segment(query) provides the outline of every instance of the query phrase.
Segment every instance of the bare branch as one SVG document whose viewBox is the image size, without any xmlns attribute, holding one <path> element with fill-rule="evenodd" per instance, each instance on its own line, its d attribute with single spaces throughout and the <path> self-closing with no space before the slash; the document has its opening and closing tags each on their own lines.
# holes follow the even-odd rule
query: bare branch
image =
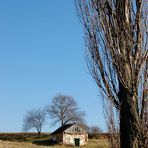
<svg viewBox="0 0 148 148">
<path fill-rule="evenodd" d="M 62 125 L 72 122 L 77 122 L 82 123 L 84 119 L 83 116 L 84 118 L 85 113 L 81 111 L 80 110 L 76 102 L 73 98 L 73 97 L 60 94 L 56 95 L 52 100 L 52 101 L 51 105 L 47 108 L 47 112 L 52 120 L 54 120 L 54 124 L 55 123 L 61 122 L 61 126 Z"/>
<path fill-rule="evenodd" d="M 148 2 L 145 0 L 79 0 L 75 0 L 75 3 L 78 14 L 84 28 L 85 39 L 85 43 L 87 48 L 86 52 L 88 69 L 89 69 L 90 73 L 96 82 L 103 97 L 109 101 L 119 110 L 120 122 L 120 134 L 121 147 L 125 143 L 128 143 L 127 146 L 131 145 L 131 148 L 135 143 L 135 147 L 142 147 L 144 142 L 142 142 L 144 137 L 143 130 L 140 126 L 145 126 L 146 122 L 141 125 L 141 117 L 143 117 L 144 112 L 145 100 L 147 100 L 147 81 L 148 77 L 147 72 L 148 48 Z M 134 143 L 134 140 L 139 141 Z"/>
</svg>

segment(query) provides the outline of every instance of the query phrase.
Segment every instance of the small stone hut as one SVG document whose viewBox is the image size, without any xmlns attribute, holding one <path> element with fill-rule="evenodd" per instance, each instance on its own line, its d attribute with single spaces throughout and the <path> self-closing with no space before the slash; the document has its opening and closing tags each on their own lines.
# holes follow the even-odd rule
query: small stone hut
<svg viewBox="0 0 148 148">
<path fill-rule="evenodd" d="M 76 124 L 68 124 L 64 125 L 60 127 L 51 134 L 51 139 L 56 142 L 61 144 L 70 145 L 79 146 L 86 145 L 88 140 L 88 134 L 83 128 Z"/>
</svg>

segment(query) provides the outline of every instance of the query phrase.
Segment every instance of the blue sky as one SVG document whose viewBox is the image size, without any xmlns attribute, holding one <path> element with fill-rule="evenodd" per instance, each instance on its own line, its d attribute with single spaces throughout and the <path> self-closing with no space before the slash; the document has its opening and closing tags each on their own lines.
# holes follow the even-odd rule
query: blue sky
<svg viewBox="0 0 148 148">
<path fill-rule="evenodd" d="M 73 2 L 73 0 L 65 0 L 61 1 L 57 0 L 52 1 L 50 0 L 0 0 L 0 132 L 18 132 L 22 130 L 22 124 L 23 118 L 26 112 L 34 108 L 41 108 L 49 105 L 53 96 L 60 93 L 73 96 L 82 110 L 86 111 L 86 120 L 89 125 L 97 125 L 103 129 L 105 129 L 105 125 L 103 117 L 103 112 L 98 90 L 96 84 L 90 76 L 87 69 L 84 58 L 84 48 L 85 50 L 82 27 L 77 17 Z M 44 128 L 44 131 L 51 131 L 53 128 L 48 121 Z"/>
</svg>

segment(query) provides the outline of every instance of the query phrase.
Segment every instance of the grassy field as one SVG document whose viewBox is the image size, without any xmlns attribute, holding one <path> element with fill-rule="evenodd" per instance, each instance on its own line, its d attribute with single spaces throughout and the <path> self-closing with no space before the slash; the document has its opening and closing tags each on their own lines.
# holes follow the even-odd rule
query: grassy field
<svg viewBox="0 0 148 148">
<path fill-rule="evenodd" d="M 60 145 L 44 146 L 40 145 L 32 144 L 32 142 L 20 142 L 8 141 L 4 141 L 0 140 L 0 148 L 72 148 L 72 146 L 64 146 Z M 108 140 L 102 139 L 98 140 L 100 139 L 96 140 L 89 140 L 88 144 L 85 146 L 80 147 L 82 148 L 109 148 L 107 141 Z"/>
<path fill-rule="evenodd" d="M 0 140 L 15 141 L 20 142 L 34 140 L 38 139 L 38 137 L 37 133 L 25 132 L 27 133 L 20 132 L 18 133 L 0 133 Z M 46 139 L 50 137 L 50 133 L 42 133 L 41 135 L 41 139 Z"/>
<path fill-rule="evenodd" d="M 38 139 L 38 137 L 36 133 L 0 133 L 0 148 L 71 148 L 75 146 L 54 145 L 53 145 L 49 139 L 50 135 L 49 133 L 42 133 L 40 139 Z M 97 139 L 89 139 L 88 144 L 85 146 L 80 147 L 82 148 L 109 148 L 108 142 L 106 137 L 102 135 L 99 135 L 101 136 Z"/>
</svg>

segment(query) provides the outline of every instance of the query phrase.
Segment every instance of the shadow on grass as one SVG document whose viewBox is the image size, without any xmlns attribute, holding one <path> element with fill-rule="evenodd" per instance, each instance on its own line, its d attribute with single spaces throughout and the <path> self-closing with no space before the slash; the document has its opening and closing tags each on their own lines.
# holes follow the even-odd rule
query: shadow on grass
<svg viewBox="0 0 148 148">
<path fill-rule="evenodd" d="M 51 146 L 57 144 L 57 143 L 51 140 L 36 140 L 31 143 L 38 145 Z"/>
</svg>

